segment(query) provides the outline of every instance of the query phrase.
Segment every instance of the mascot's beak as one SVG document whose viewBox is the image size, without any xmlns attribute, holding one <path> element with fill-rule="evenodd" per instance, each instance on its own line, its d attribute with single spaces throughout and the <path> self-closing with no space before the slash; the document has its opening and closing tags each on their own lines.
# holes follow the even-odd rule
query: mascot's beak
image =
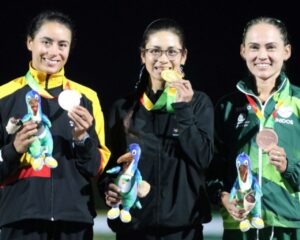
<svg viewBox="0 0 300 240">
<path fill-rule="evenodd" d="M 126 170 L 130 164 L 132 162 L 133 158 L 132 154 L 129 152 L 125 154 L 124 154 L 117 159 L 117 163 L 123 163 L 123 171 L 127 171 Z"/>
<path fill-rule="evenodd" d="M 241 178 L 243 182 L 246 182 L 248 173 L 248 169 L 245 165 L 241 165 L 239 168 Z"/>
</svg>

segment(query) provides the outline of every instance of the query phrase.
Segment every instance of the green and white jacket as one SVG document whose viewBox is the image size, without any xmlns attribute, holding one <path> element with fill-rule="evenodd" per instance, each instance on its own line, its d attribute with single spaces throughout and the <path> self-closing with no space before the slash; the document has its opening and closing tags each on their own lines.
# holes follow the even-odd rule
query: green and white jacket
<svg viewBox="0 0 300 240">
<path fill-rule="evenodd" d="M 300 228 L 300 117 L 300 88 L 291 84 L 283 72 L 277 80 L 277 89 L 263 105 L 254 92 L 254 83 L 249 79 L 238 82 L 237 87 L 238 91 L 230 94 L 221 99 L 216 107 L 216 116 L 215 125 L 216 141 L 215 139 L 217 153 L 213 164 L 215 173 L 222 182 L 223 180 L 225 190 L 229 192 L 232 187 L 237 175 L 235 164 L 235 159 L 239 153 L 244 152 L 248 154 L 251 158 L 253 174 L 260 180 L 263 194 L 262 199 L 262 215 L 266 226 L 288 227 L 293 228 Z M 256 143 L 257 132 L 264 127 L 269 127 L 274 129 L 277 134 L 279 139 L 278 146 L 284 148 L 287 156 L 288 164 L 285 173 L 279 173 L 273 165 L 269 164 L 268 158 L 268 154 L 259 149 Z M 225 209 L 222 209 L 222 215 L 225 229 L 238 229 L 238 223 L 229 215 Z M 260 119 L 249 102 L 246 95 L 250 96 L 254 101 L 257 107 L 265 117 Z"/>
</svg>

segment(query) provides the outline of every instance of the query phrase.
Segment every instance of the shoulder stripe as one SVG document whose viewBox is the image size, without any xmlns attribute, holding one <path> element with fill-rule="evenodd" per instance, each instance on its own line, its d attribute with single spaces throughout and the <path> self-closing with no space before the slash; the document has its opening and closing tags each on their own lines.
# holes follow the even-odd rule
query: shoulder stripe
<svg viewBox="0 0 300 240">
<path fill-rule="evenodd" d="M 0 99 L 5 97 L 11 94 L 20 89 L 26 85 L 26 80 L 25 82 L 24 76 L 17 78 L 1 86 L 0 87 Z"/>
</svg>

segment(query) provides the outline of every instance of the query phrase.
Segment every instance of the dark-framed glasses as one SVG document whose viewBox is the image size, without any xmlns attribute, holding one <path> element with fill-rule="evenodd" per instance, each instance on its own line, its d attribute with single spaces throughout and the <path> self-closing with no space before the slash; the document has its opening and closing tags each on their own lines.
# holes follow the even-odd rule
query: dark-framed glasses
<svg viewBox="0 0 300 240">
<path fill-rule="evenodd" d="M 147 48 L 149 49 L 145 49 L 143 50 L 152 56 L 152 57 L 157 58 L 161 57 L 163 53 L 165 53 L 169 59 L 174 59 L 178 54 L 182 53 L 182 49 L 172 48 L 168 48 L 170 49 L 163 50 L 159 48 Z"/>
</svg>

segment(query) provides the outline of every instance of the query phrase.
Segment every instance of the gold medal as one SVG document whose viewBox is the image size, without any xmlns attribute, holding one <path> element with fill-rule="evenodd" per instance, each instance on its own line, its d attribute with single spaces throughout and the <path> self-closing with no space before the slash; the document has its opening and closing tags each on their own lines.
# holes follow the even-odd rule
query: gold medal
<svg viewBox="0 0 300 240">
<path fill-rule="evenodd" d="M 166 69 L 168 70 L 164 70 L 161 72 L 161 76 L 163 79 L 164 80 L 168 82 L 170 82 L 174 80 L 178 80 L 183 78 L 183 75 L 180 73 L 174 70 L 172 70 Z"/>
</svg>

